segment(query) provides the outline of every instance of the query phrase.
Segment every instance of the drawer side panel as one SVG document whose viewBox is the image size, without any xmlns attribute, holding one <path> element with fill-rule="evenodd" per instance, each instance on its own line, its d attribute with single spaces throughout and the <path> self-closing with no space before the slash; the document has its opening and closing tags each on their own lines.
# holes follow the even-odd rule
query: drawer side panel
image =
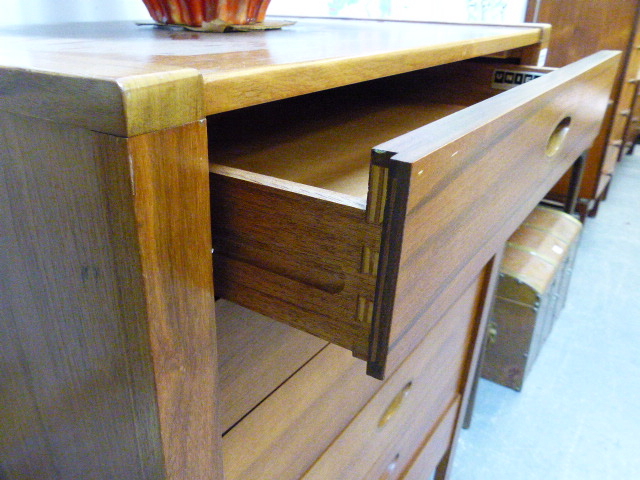
<svg viewBox="0 0 640 480">
<path fill-rule="evenodd" d="M 302 191 L 292 182 L 269 180 L 272 184 L 260 183 L 266 177 L 245 172 L 240 176 L 235 169 L 219 167 L 211 174 L 211 193 L 216 294 L 269 317 L 274 318 L 353 351 L 357 357 L 366 358 L 375 285 L 375 262 L 380 242 L 380 226 L 366 224 L 364 209 L 315 195 L 322 190 L 305 187 L 309 191 Z M 291 192 L 287 187 L 299 189 Z"/>
</svg>

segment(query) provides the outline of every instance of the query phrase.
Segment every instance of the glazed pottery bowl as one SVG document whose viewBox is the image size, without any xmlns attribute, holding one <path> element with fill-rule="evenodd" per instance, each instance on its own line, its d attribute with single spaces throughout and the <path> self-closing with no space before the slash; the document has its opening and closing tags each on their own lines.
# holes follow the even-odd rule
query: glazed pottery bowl
<svg viewBox="0 0 640 480">
<path fill-rule="evenodd" d="M 205 23 L 216 22 L 221 22 L 232 25 L 249 25 L 263 22 L 268 5 L 270 0 L 143 0 L 152 18 L 157 22 L 163 24 L 184 25 L 194 27 L 202 27 Z"/>
</svg>

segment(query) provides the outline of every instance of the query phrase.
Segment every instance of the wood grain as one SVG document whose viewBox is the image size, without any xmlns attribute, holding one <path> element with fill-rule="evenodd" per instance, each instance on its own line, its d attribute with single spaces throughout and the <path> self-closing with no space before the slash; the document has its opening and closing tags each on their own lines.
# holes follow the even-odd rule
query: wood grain
<svg viewBox="0 0 640 480">
<path fill-rule="evenodd" d="M 141 247 L 141 263 L 143 272 L 150 344 L 152 353 L 159 418 L 167 479 L 223 478 L 219 446 L 221 432 L 218 425 L 216 401 L 217 363 L 211 250 L 209 188 L 205 122 L 201 121 L 173 129 L 134 137 L 128 140 L 138 240 Z"/>
<path fill-rule="evenodd" d="M 3 249 L 3 270 L 12 273 L 2 278 L 3 313 L 2 344 L 13 380 L 3 381 L 3 429 L 1 461 L 3 473 L 34 478 L 83 478 L 91 471 L 92 478 L 219 478 L 219 433 L 215 420 L 215 349 L 209 223 L 205 126 L 197 123 L 183 131 L 129 140 L 2 113 L 2 145 Z"/>
<path fill-rule="evenodd" d="M 231 64 L 236 60 L 229 54 L 221 71 L 204 73 L 205 87 L 205 111 L 210 114 L 351 84 L 521 47 L 540 42 L 545 34 L 543 27 L 501 26 L 473 25 L 364 20 L 333 22 L 331 28 L 326 21 L 300 18 L 295 26 L 283 30 L 282 36 L 265 38 L 267 49 L 257 52 L 245 52 L 242 59 L 252 65 L 253 69 L 244 71 Z M 299 49 L 287 45 L 286 51 L 281 50 L 287 42 L 299 42 Z M 225 72 L 226 62 L 230 63 Z"/>
<path fill-rule="evenodd" d="M 381 386 L 381 382 L 363 374 L 364 362 L 354 358 L 349 351 L 334 345 L 329 345 L 223 437 L 225 479 L 230 480 L 253 480 L 257 478 L 264 480 L 299 479 Z"/>
<path fill-rule="evenodd" d="M 412 83 L 395 78 L 350 86 L 212 116 L 208 118 L 210 145 L 210 159 L 213 164 L 227 166 L 341 193 L 364 199 L 368 192 L 371 147 L 457 111 L 465 104 L 461 98 L 453 98 L 448 104 L 435 95 L 429 95 L 429 89 L 422 83 L 426 74 Z"/>
<path fill-rule="evenodd" d="M 547 65 L 548 50 L 553 31 L 553 26 L 548 22 L 546 23 L 537 23 L 536 25 L 541 28 L 541 35 L 540 39 L 536 44 L 520 48 L 520 54 L 513 56 L 521 59 L 521 64 L 541 67 Z"/>
<path fill-rule="evenodd" d="M 388 443 L 392 437 L 384 439 L 387 429 L 379 433 L 366 431 L 362 436 L 362 423 L 377 422 L 388 401 L 404 384 L 401 379 L 420 377 L 427 383 L 416 390 L 433 388 L 437 390 L 435 382 L 448 392 L 444 384 L 460 393 L 463 383 L 458 372 L 442 368 L 432 374 L 420 373 L 420 366 L 429 359 L 438 358 L 436 364 L 441 361 L 466 363 L 467 353 L 460 353 L 470 340 L 468 328 L 460 325 L 465 323 L 471 328 L 476 328 L 474 321 L 468 322 L 474 315 L 479 291 L 474 284 L 423 344 L 414 359 L 409 360 L 405 371 L 391 386 L 385 387 L 388 393 L 375 401 L 377 408 L 367 406 L 364 411 L 370 411 L 350 427 L 343 441 L 346 448 L 340 448 L 333 441 L 384 384 L 362 374 L 363 362 L 353 358 L 349 352 L 331 344 L 311 360 L 224 436 L 223 441 L 225 472 L 229 480 L 261 478 L 265 479 L 291 480 L 301 478 L 321 454 L 331 445 L 323 464 L 331 468 L 333 461 L 348 462 L 351 454 L 370 441 L 372 434 L 383 439 L 383 443 Z M 421 439 L 413 440 L 413 435 L 404 450 L 411 456 Z M 419 408 L 420 414 L 430 418 L 435 414 L 431 409 Z M 435 412 L 446 408 L 446 403 L 434 407 Z M 443 349 L 448 353 L 443 357 L 437 356 Z M 396 426 L 392 428 L 398 434 L 403 429 Z M 363 461 L 361 468 L 372 464 Z M 352 445 L 347 439 L 352 439 L 358 443 Z M 411 402 L 418 402 L 419 394 Z M 413 410 L 410 406 L 403 415 Z"/>
<path fill-rule="evenodd" d="M 424 436 L 434 429 L 440 417 L 460 394 L 464 379 L 463 374 L 478 315 L 476 311 L 478 288 L 473 284 L 441 319 L 428 335 L 366 406 L 302 478 L 306 480 L 336 478 L 368 479 L 381 477 L 389 463 L 396 457 L 399 471 L 409 462 Z M 380 419 L 393 399 L 411 381 L 411 387 L 397 410 L 385 425 L 380 426 Z"/>
<path fill-rule="evenodd" d="M 638 2 L 634 0 L 617 1 L 613 0 L 605 0 L 590 4 L 578 1 L 530 0 L 526 20 L 547 22 L 553 24 L 553 33 L 550 40 L 547 64 L 554 67 L 561 67 L 603 49 L 619 50 L 629 57 L 633 54 L 634 45 L 633 36 L 637 35 L 638 13 Z M 602 174 L 603 162 L 607 153 L 607 147 L 610 142 L 622 138 L 611 134 L 611 130 L 615 116 L 614 112 L 621 106 L 620 111 L 629 107 L 629 103 L 621 98 L 621 93 L 624 88 L 624 66 L 629 62 L 623 57 L 613 85 L 611 95 L 611 111 L 607 112 L 597 140 L 589 152 L 580 191 L 580 197 L 587 211 L 592 210 L 594 201 L 601 198 L 611 176 Z M 566 175 L 553 189 L 553 198 L 563 200 L 567 193 L 570 178 Z M 637 69 L 629 72 L 635 77 Z"/>
<path fill-rule="evenodd" d="M 219 294 L 352 350 L 359 358 L 368 358 L 362 349 L 370 345 L 369 358 L 375 359 L 379 348 L 383 358 L 390 338 L 393 343 L 430 308 L 428 304 L 413 315 L 397 310 L 387 333 L 368 328 L 368 312 L 373 278 L 357 274 L 362 262 L 367 263 L 366 272 L 383 272 L 376 285 L 380 309 L 395 302 L 395 278 L 401 278 L 401 296 L 414 291 L 410 302 L 424 302 L 424 292 L 435 291 L 429 302 L 437 302 L 437 285 L 448 274 L 447 284 L 458 285 L 431 313 L 424 332 L 469 284 L 455 280 L 455 275 L 473 275 L 482 267 L 544 194 L 551 177 L 558 178 L 579 149 L 587 147 L 603 111 L 584 107 L 585 92 L 595 89 L 606 95 L 616 55 L 606 53 L 556 74 L 549 81 L 543 78 L 520 88 L 442 119 L 445 115 L 496 93 L 487 87 L 494 68 L 478 63 L 438 67 L 426 71 L 324 94 L 213 118 L 211 159 L 234 167 L 211 166 L 215 220 L 214 238 L 217 254 Z M 318 188 L 362 167 L 364 161 L 357 151 L 373 139 L 418 125 L 423 121 L 431 124 L 374 149 L 376 168 L 391 170 L 391 182 L 376 183 L 371 175 L 368 209 L 386 205 L 388 221 L 375 214 L 364 215 L 355 197 Z M 397 266 L 408 249 L 426 250 L 430 244 L 447 245 L 453 240 L 454 255 L 426 255 L 431 266 L 440 265 L 428 276 L 413 273 L 383 273 Z M 550 133 L 563 117 L 572 116 L 571 134 L 560 157 L 549 160 L 544 152 Z M 489 243 L 474 261 L 460 253 L 468 239 L 494 234 L 483 226 L 487 215 L 503 229 L 500 237 L 481 241 Z M 403 157 L 417 156 L 420 149 L 450 151 L 415 163 L 391 160 L 390 145 Z M 413 240 L 398 242 L 403 220 L 397 217 L 399 231 L 393 230 L 394 218 L 406 208 L 417 223 L 405 228 Z M 377 256 L 381 230 L 395 250 L 381 255 L 381 267 L 365 259 Z M 520 159 L 499 152 L 500 147 L 509 150 L 520 140 L 527 146 Z M 529 198 L 515 218 L 506 198 Z M 284 119 L 284 133 L 274 129 L 266 119 Z M 349 179 L 347 192 L 362 193 L 365 189 Z M 439 207 L 420 201 L 420 195 L 434 195 Z M 465 257 L 467 261 L 454 268 L 448 262 Z M 433 229 L 443 220 L 449 226 L 437 233 Z M 521 183 L 506 180 L 514 174 L 524 178 Z M 489 147 L 492 135 L 498 138 L 497 146 Z M 468 189 L 485 181 L 488 188 Z M 245 128 L 250 118 L 263 119 Z M 456 79 L 443 87 L 443 77 Z M 582 81 L 595 85 L 573 88 Z M 559 90 L 573 90 L 570 98 Z M 473 215 L 486 208 L 486 216 Z M 482 156 L 473 148 L 481 144 Z M 434 98 L 444 101 L 444 106 L 433 102 Z"/>
<path fill-rule="evenodd" d="M 57 62 L 52 62 L 49 56 L 35 66 L 13 67 L 15 63 L 24 63 L 22 58 L 14 62 L 13 57 L 6 59 L 0 51 L 1 72 L 0 79 L 0 106 L 3 110 L 82 127 L 101 132 L 121 136 L 131 136 L 180 125 L 197 120 L 202 117 L 202 78 L 195 69 L 173 69 L 162 67 L 150 69 L 134 65 L 116 65 L 101 63 L 99 59 L 88 56 L 78 59 L 70 55 Z M 50 68 L 58 68 L 62 73 L 51 74 Z M 37 52 L 34 56 L 27 54 L 30 60 L 38 57 Z"/>
<path fill-rule="evenodd" d="M 392 197 L 388 199 L 381 265 L 384 277 L 378 286 L 373 335 L 381 349 L 369 357 L 384 364 L 386 337 L 391 347 L 422 316 L 470 262 L 482 267 L 595 137 L 608 101 L 608 94 L 617 63 L 617 54 L 604 52 L 492 98 L 375 148 L 374 162 L 389 166 Z M 568 115 L 573 125 L 561 151 L 551 158 L 545 155 L 547 140 L 557 124 Z"/>
<path fill-rule="evenodd" d="M 133 206 L 127 141 L 80 129 L 56 125 L 45 121 L 0 113 L 0 342 L 0 468 L 3 478 L 56 479 L 82 478 L 103 479 L 124 478 L 165 479 L 151 352 L 148 344 L 147 317 Z"/>
<path fill-rule="evenodd" d="M 366 356 L 370 323 L 358 318 L 359 298 L 373 301 L 375 275 L 361 271 L 364 246 L 378 252 L 380 238 L 379 227 L 366 224 L 364 209 L 338 203 L 310 187 L 304 190 L 294 184 L 283 182 L 262 182 L 262 176 L 241 174 L 236 176 L 236 170 L 212 166 L 211 189 L 216 285 L 216 294 L 349 349 L 362 358 Z"/>
<path fill-rule="evenodd" d="M 221 431 L 225 432 L 239 421 L 328 344 L 324 341 L 281 323 L 267 318 L 230 302 L 221 299 L 216 302 L 216 322 L 219 351 L 218 367 L 220 379 L 219 394 Z"/>
<path fill-rule="evenodd" d="M 278 31 L 243 33 L 231 35 L 164 30 L 129 23 L 73 24 L 15 28 L 5 27 L 0 34 L 0 63 L 9 77 L 3 89 L 11 93 L 0 96 L 5 108 L 76 124 L 85 122 L 97 130 L 122 135 L 125 129 L 131 134 L 151 131 L 150 124 L 169 121 L 176 114 L 181 120 L 157 128 L 174 126 L 201 118 L 197 116 L 183 117 L 202 107 L 207 115 L 474 57 L 531 45 L 542 40 L 544 29 L 538 26 L 497 26 L 388 21 L 301 19 L 295 25 Z M 63 110 L 56 109 L 55 97 L 66 96 Z M 96 106 L 107 114 L 103 120 L 96 113 Z M 38 99 L 28 94 L 35 90 L 44 95 Z M 122 111 L 130 118 L 122 125 Z M 144 111 L 159 112 L 159 115 L 144 115 Z"/>
<path fill-rule="evenodd" d="M 473 284 L 476 290 L 475 295 L 477 303 L 473 312 L 475 316 L 472 322 L 471 338 L 473 339 L 466 357 L 462 372 L 463 384 L 461 388 L 462 395 L 459 413 L 456 419 L 452 437 L 447 451 L 439 463 L 434 476 L 434 480 L 445 480 L 449 478 L 452 471 L 454 454 L 458 444 L 458 438 L 462 427 L 467 421 L 471 412 L 467 413 L 467 409 L 472 409 L 474 404 L 479 365 L 481 358 L 483 344 L 485 340 L 483 334 L 486 330 L 497 283 L 503 252 L 502 248 L 498 248 L 493 256 L 482 268 L 479 274 L 475 279 Z"/>
<path fill-rule="evenodd" d="M 460 409 L 460 398 L 457 398 L 441 417 L 434 431 L 430 432 L 424 440 L 408 468 L 397 477 L 401 480 L 423 480 L 425 472 L 434 472 L 441 459 L 451 444 L 453 434 Z"/>
</svg>

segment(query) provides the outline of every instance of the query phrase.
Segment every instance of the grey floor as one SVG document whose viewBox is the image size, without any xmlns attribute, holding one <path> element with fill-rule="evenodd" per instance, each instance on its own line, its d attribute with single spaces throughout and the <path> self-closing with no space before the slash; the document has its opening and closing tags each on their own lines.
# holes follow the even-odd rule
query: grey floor
<svg viewBox="0 0 640 480">
<path fill-rule="evenodd" d="M 586 221 L 566 304 L 520 393 L 484 380 L 480 382 L 471 429 L 462 432 L 456 451 L 452 480 L 640 480 L 640 154 L 640 147 L 636 147 L 636 156 L 625 157 L 620 163 L 606 201 L 602 202 L 597 216 Z"/>
</svg>

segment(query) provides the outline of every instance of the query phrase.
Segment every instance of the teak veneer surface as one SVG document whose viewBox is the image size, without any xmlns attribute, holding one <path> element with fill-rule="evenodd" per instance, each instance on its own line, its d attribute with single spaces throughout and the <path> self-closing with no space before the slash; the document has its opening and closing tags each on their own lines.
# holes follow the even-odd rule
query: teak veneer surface
<svg viewBox="0 0 640 480">
<path fill-rule="evenodd" d="M 0 463 L 3 477 L 43 479 L 85 478 L 89 471 L 94 478 L 189 479 L 217 476 L 220 471 L 215 390 L 217 375 L 208 195 L 205 126 L 201 122 L 127 139 L 2 112 L 0 116 L 0 246 L 0 346 L 2 359 L 0 400 Z"/>
<path fill-rule="evenodd" d="M 375 85 L 369 82 L 363 87 L 359 85 L 257 106 L 209 117 L 210 162 L 219 164 L 366 199 L 371 165 L 371 151 L 372 147 L 462 109 L 467 106 L 459 103 L 441 104 L 429 94 L 428 88 L 397 92 L 397 85 Z"/>
<path fill-rule="evenodd" d="M 391 371 L 404 356 L 392 352 L 415 324 L 420 326 L 414 337 L 419 339 L 467 285 L 461 280 L 484 266 L 556 180 L 589 145 L 599 120 L 619 54 L 605 51 L 462 110 L 463 106 L 494 94 L 481 82 L 464 81 L 478 71 L 485 84 L 491 79 L 491 70 L 481 63 L 446 66 L 369 82 L 362 89 L 355 86 L 283 101 L 277 105 L 257 106 L 245 112 L 230 112 L 210 117 L 210 152 L 217 293 L 223 297 L 300 328 L 353 351 L 356 356 L 370 361 L 369 373 L 382 377 L 387 354 L 392 353 Z M 571 128 L 561 148 L 550 156 L 545 152 L 550 135 L 563 118 L 571 118 Z M 380 171 L 389 171 L 389 188 L 375 186 Z M 369 195 L 365 205 L 343 194 Z M 320 187 L 340 185 L 349 187 L 335 194 Z M 377 146 L 373 140 L 396 135 L 398 131 L 407 132 Z M 380 263 L 370 268 L 367 256 L 376 257 L 381 248 Z M 282 133 L 269 125 L 267 118 L 284 125 Z M 447 74 L 456 80 L 442 86 Z M 373 150 L 372 160 L 366 160 L 370 146 Z M 249 125 L 249 118 L 259 118 L 255 125 Z"/>
<path fill-rule="evenodd" d="M 304 480 L 322 480 L 332 478 L 346 478 L 361 479 L 380 478 L 384 469 L 397 453 L 399 468 L 407 463 L 420 440 L 434 428 L 442 415 L 461 393 L 469 349 L 480 314 L 478 300 L 484 278 L 480 276 L 438 322 L 412 354 L 404 361 L 396 373 L 389 379 L 343 432 L 334 441 L 331 446 L 304 476 Z M 388 409 L 395 398 L 407 386 L 406 394 L 395 409 Z"/>
<path fill-rule="evenodd" d="M 281 323 L 275 321 L 232 303 L 222 299 L 216 302 L 216 314 L 217 336 L 219 348 L 218 353 L 220 421 L 224 433 L 240 420 L 322 349 L 326 346 L 327 342 Z"/>
<path fill-rule="evenodd" d="M 361 374 L 362 364 L 343 349 L 330 344 L 302 366 L 298 372 L 254 409 L 222 438 L 226 480 L 255 479 L 291 480 L 302 478 L 345 478 L 345 470 L 353 478 L 378 478 L 379 474 L 367 477 L 369 467 L 380 469 L 383 462 L 381 457 L 404 444 L 406 436 L 420 435 L 409 424 L 425 427 L 437 420 L 446 410 L 453 397 L 462 389 L 463 373 L 458 369 L 441 368 L 443 364 L 459 365 L 469 361 L 463 347 L 472 340 L 471 330 L 478 326 L 468 320 L 479 316 L 477 301 L 482 279 L 477 279 L 422 342 L 420 348 L 401 367 L 402 374 L 383 383 Z M 396 415 L 382 429 L 377 427 L 378 421 L 397 392 L 411 379 L 417 383 Z M 259 318 L 247 318 L 248 335 L 257 340 L 256 334 L 260 329 Z M 237 354 L 252 357 L 251 351 L 243 349 Z M 354 463 L 359 472 L 349 470 L 349 465 Z M 411 447 L 403 450 L 404 457 Z M 385 449 L 391 444 L 395 444 L 393 448 Z"/>
<path fill-rule="evenodd" d="M 296 25 L 273 31 L 226 34 L 190 32 L 124 23 L 76 24 L 6 28 L 0 32 L 0 64 L 3 68 L 0 108 L 6 109 L 120 135 L 132 135 L 198 120 L 201 116 L 442 64 L 534 44 L 546 38 L 545 26 L 501 26 L 350 20 L 297 19 Z M 40 93 L 34 99 L 33 90 Z"/>
<path fill-rule="evenodd" d="M 373 261 L 381 247 L 382 202 L 375 188 L 373 207 L 351 194 L 335 192 L 320 187 L 222 165 L 207 166 L 215 155 L 216 141 L 208 142 L 204 117 L 234 110 L 504 51 L 531 63 L 548 40 L 547 26 L 491 26 L 383 21 L 298 19 L 296 25 L 277 31 L 240 34 L 206 34 L 120 23 L 3 28 L 0 34 L 0 207 L 2 228 L 0 266 L 12 275 L 0 277 L 2 340 L 2 411 L 1 474 L 34 478 L 139 478 L 160 479 L 300 477 L 386 384 L 362 374 L 362 363 L 346 350 L 281 326 L 256 331 L 259 337 L 241 336 L 242 321 L 221 332 L 221 363 L 219 380 L 213 288 L 210 220 L 225 227 L 233 209 L 210 212 L 209 179 L 224 176 L 228 190 L 244 202 L 267 197 L 263 211 L 250 209 L 241 215 L 243 222 L 282 206 L 288 216 L 276 228 L 291 222 L 318 233 L 318 242 L 305 244 L 288 264 L 276 263 L 300 233 L 284 228 L 272 259 L 284 282 L 275 285 L 324 307 L 325 295 L 345 287 L 358 302 L 358 323 L 370 317 L 376 281 Z M 526 196 L 503 223 L 492 215 L 494 203 L 476 199 L 439 204 L 451 194 L 477 186 L 474 165 L 492 167 L 493 155 L 484 155 L 483 138 L 531 125 L 514 117 L 531 111 L 521 105 L 501 123 L 463 136 L 476 147 L 464 147 L 454 161 L 444 143 L 451 139 L 449 116 L 435 121 L 432 130 L 445 142 L 425 149 L 424 141 L 411 134 L 400 151 L 393 140 L 385 144 L 389 152 L 376 151 L 369 185 L 383 184 L 380 172 L 396 161 L 392 180 L 412 187 L 384 240 L 397 233 L 405 237 L 397 255 L 399 300 L 391 306 L 404 320 L 380 336 L 390 338 L 389 373 L 403 368 L 416 346 L 442 329 L 473 342 L 486 317 L 486 303 L 478 297 L 469 330 L 452 331 L 453 325 L 437 322 L 473 285 L 490 293 L 495 275 L 477 278 L 499 249 L 499 240 L 569 163 L 565 158 L 533 179 L 534 185 L 500 190 L 511 200 Z M 347 324 L 345 333 L 329 323 L 327 338 L 342 332 L 357 356 L 368 357 L 368 327 Z M 450 391 L 436 420 L 439 425 L 451 425 L 450 411 L 466 400 Z M 477 359 L 477 339 L 455 374 L 464 378 Z M 439 196 L 445 172 L 465 177 L 445 195 Z M 509 179 L 507 162 L 499 175 L 487 170 L 487 188 Z M 348 274 L 345 279 L 323 267 L 328 252 Z M 564 106 L 564 90 L 551 82 L 548 103 Z M 452 118 L 461 123 L 489 120 L 475 110 Z M 525 157 L 534 147 L 506 143 L 506 152 L 520 151 Z M 596 68 L 595 95 L 604 87 L 606 73 Z M 265 252 L 259 244 L 243 244 L 241 254 Z M 390 123 L 417 112 L 411 108 L 389 116 Z M 259 269 L 234 270 L 238 276 L 266 275 Z M 436 428 L 438 459 L 447 435 Z M 490 240 L 473 236 L 484 229 L 499 230 Z M 523 164 L 510 173 L 523 173 L 528 162 L 517 156 L 510 161 Z M 271 229 L 248 225 L 254 234 L 269 236 Z M 589 138 L 595 118 L 577 130 Z M 419 236 L 433 236 L 425 249 L 417 246 Z M 456 248 L 440 250 L 443 235 Z M 441 260 L 461 255 L 463 266 Z M 279 308 L 297 307 L 285 295 Z M 230 409 L 218 412 L 219 394 Z M 429 181 L 416 177 L 428 165 Z M 423 438 L 424 453 L 437 445 Z M 377 374 L 385 366 L 375 351 Z M 364 152 L 378 143 L 372 135 Z M 298 284 L 314 287 L 312 296 Z M 241 390 L 242 402 L 231 405 Z M 216 291 L 225 289 L 216 278 Z M 295 344 L 299 351 L 283 352 Z M 222 427 L 230 428 L 221 441 Z"/>
<path fill-rule="evenodd" d="M 619 58 L 619 52 L 600 52 L 573 64 L 379 146 L 374 149 L 374 162 L 390 166 L 390 184 L 397 186 L 396 199 L 391 198 L 388 208 L 392 216 L 387 228 L 389 240 L 382 245 L 381 264 L 397 270 L 397 276 L 387 274 L 390 284 L 387 288 L 395 294 L 395 300 L 380 305 L 379 319 L 392 314 L 396 321 L 392 324 L 383 321 L 379 325 L 390 325 L 390 331 L 374 325 L 374 335 L 388 335 L 391 350 L 447 289 L 449 295 L 457 275 L 477 260 L 483 266 L 559 178 L 589 146 L 600 126 L 611 83 Z M 571 127 L 560 149 L 552 155 L 546 155 L 547 142 L 556 125 L 567 116 L 571 116 Z M 401 248 L 395 248 L 402 238 Z"/>
</svg>

